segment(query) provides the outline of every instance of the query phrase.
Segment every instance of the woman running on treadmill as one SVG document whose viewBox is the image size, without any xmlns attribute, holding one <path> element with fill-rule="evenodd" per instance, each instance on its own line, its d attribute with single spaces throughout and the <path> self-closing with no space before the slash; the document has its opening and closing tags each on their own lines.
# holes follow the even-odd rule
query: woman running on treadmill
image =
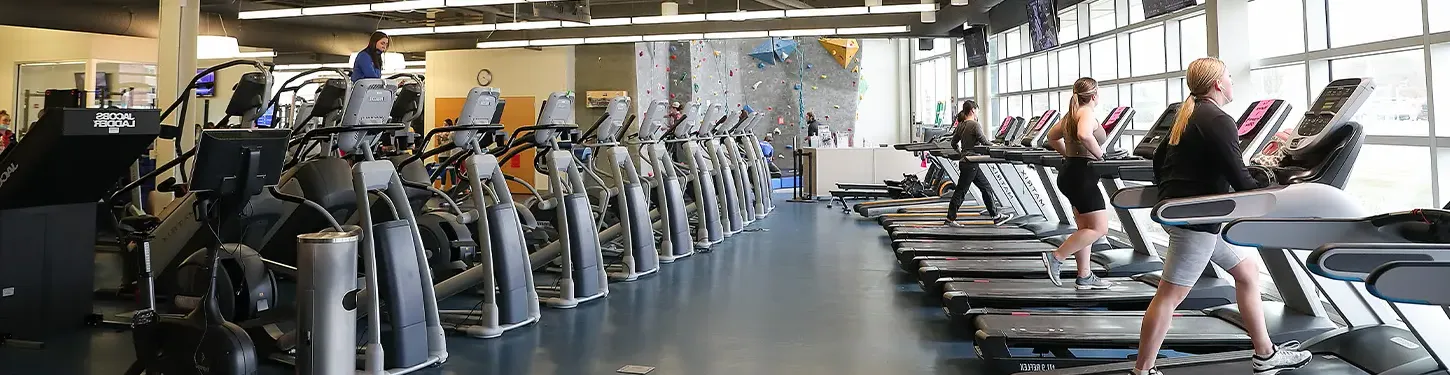
<svg viewBox="0 0 1450 375">
<path fill-rule="evenodd" d="M 1274 346 L 1267 332 L 1261 301 L 1258 261 L 1224 242 L 1219 236 L 1220 224 L 1164 226 L 1169 236 L 1168 254 L 1163 264 L 1162 280 L 1144 318 L 1140 335 L 1139 355 L 1133 373 L 1139 375 L 1162 375 L 1155 367 L 1155 360 L 1174 313 L 1210 262 L 1232 273 L 1245 327 L 1252 339 L 1255 352 L 1252 365 L 1255 374 L 1267 375 L 1304 366 L 1312 358 L 1308 352 L 1297 349 L 1297 343 Z M 1235 119 L 1219 108 L 1233 100 L 1232 79 L 1225 72 L 1224 62 L 1214 58 L 1202 58 L 1191 62 L 1186 73 L 1186 83 L 1191 95 L 1182 103 L 1166 144 L 1160 145 L 1154 154 L 1154 171 L 1160 199 L 1180 198 L 1227 193 L 1259 188 L 1261 184 L 1251 177 L 1241 159 Z"/>
<path fill-rule="evenodd" d="M 968 161 L 965 156 L 974 145 L 991 145 L 977 120 L 977 105 L 974 101 L 968 100 L 963 103 L 961 111 L 956 114 L 956 124 L 951 141 L 951 146 L 963 156 L 959 161 L 959 169 L 958 182 L 970 181 L 981 192 L 980 196 L 985 208 L 984 213 L 998 221 L 1002 220 L 997 212 L 995 203 L 985 175 L 973 163 Z M 957 222 L 958 211 L 969 189 L 965 184 L 959 184 L 954 187 L 954 192 L 949 204 L 945 226 L 962 228 L 963 224 Z"/>
<path fill-rule="evenodd" d="M 1097 84 L 1093 78 L 1083 77 L 1075 81 L 1069 101 L 1066 115 L 1049 131 L 1047 145 L 1065 157 L 1065 164 L 1059 171 L 1057 185 L 1062 195 L 1066 197 L 1072 207 L 1077 228 L 1055 251 L 1043 254 L 1042 258 L 1051 282 L 1062 287 L 1061 272 L 1062 264 L 1069 255 L 1075 254 L 1077 269 L 1075 287 L 1080 290 L 1105 289 L 1112 287 L 1113 283 L 1099 278 L 1092 273 L 1090 252 L 1093 244 L 1107 233 L 1109 221 L 1104 198 L 1098 187 L 1098 178 L 1091 169 L 1090 162 L 1102 159 L 1106 140 L 1106 133 L 1096 120 L 1094 109 L 1098 103 Z"/>
</svg>

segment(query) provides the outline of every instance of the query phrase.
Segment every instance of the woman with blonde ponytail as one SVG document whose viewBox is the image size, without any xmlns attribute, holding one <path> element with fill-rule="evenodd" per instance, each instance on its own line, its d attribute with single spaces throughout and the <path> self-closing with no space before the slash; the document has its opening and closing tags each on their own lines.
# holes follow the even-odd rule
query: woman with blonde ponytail
<svg viewBox="0 0 1450 375">
<path fill-rule="evenodd" d="M 1050 280 L 1057 286 L 1062 286 L 1061 273 L 1062 264 L 1068 256 L 1075 254 L 1077 267 L 1075 287 L 1080 290 L 1105 289 L 1112 287 L 1113 283 L 1096 277 L 1091 271 L 1091 245 L 1107 233 L 1109 222 L 1104 199 L 1097 185 L 1098 178 L 1090 166 L 1091 161 L 1102 160 L 1106 137 L 1104 129 L 1097 123 L 1094 111 L 1097 101 L 1097 83 L 1093 78 L 1082 77 L 1076 81 L 1067 104 L 1067 114 L 1048 133 L 1048 146 L 1065 156 L 1065 164 L 1059 171 L 1057 185 L 1062 195 L 1066 197 L 1073 209 L 1077 228 L 1054 252 L 1044 253 L 1042 258 Z"/>
<path fill-rule="evenodd" d="M 1155 368 L 1155 361 L 1176 309 L 1192 289 L 1194 284 L 1210 262 L 1232 273 L 1244 327 L 1252 339 L 1255 353 L 1251 364 L 1255 375 L 1270 375 L 1304 366 L 1312 358 L 1308 352 L 1297 349 L 1297 344 L 1274 345 L 1267 334 L 1260 294 L 1258 261 L 1229 246 L 1219 236 L 1220 225 L 1164 225 L 1169 237 L 1169 250 L 1163 265 L 1162 281 L 1145 315 L 1140 332 L 1139 354 L 1133 373 L 1139 375 L 1161 375 Z M 1188 66 L 1186 81 L 1190 95 L 1181 105 L 1167 142 L 1158 147 L 1154 156 L 1155 177 L 1160 199 L 1182 198 L 1226 193 L 1260 188 L 1259 183 L 1250 177 L 1241 159 L 1235 119 L 1219 108 L 1233 99 L 1232 82 L 1222 61 L 1212 58 L 1200 58 Z"/>
</svg>

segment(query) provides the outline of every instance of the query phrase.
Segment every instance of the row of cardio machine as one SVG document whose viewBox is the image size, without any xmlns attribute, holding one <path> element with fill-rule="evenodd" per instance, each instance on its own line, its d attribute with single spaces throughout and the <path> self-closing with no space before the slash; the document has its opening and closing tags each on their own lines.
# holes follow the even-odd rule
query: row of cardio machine
<svg viewBox="0 0 1450 375">
<path fill-rule="evenodd" d="M 947 317 L 975 343 L 977 354 L 1002 373 L 1127 374 L 1131 369 L 1142 318 L 1159 282 L 1163 256 L 1147 237 L 1151 235 L 1143 213 L 1158 225 L 1226 224 L 1222 237 L 1234 245 L 1256 249 L 1280 297 L 1263 305 L 1269 330 L 1274 342 L 1301 341 L 1300 347 L 1317 354 L 1312 363 L 1294 374 L 1445 374 L 1450 338 L 1432 333 L 1450 326 L 1450 294 L 1443 287 L 1450 277 L 1450 211 L 1435 208 L 1371 215 L 1343 190 L 1364 141 L 1364 126 L 1351 120 L 1376 86 L 1367 78 L 1331 81 L 1295 127 L 1280 131 L 1292 108 L 1283 100 L 1253 101 L 1238 119 L 1239 147 L 1252 175 L 1268 188 L 1228 194 L 1159 201 L 1151 157 L 1169 133 L 1179 107 L 1174 103 L 1158 116 L 1130 153 L 1113 149 L 1104 160 L 1091 163 L 1122 230 L 1096 242 L 1091 253 L 1092 272 L 1117 284 L 1106 291 L 1056 287 L 1048 281 L 1039 254 L 1053 250 L 1074 230 L 1066 206 L 1054 190 L 1054 171 L 1063 165 L 1063 157 L 1044 147 L 1046 133 L 1060 121 L 1057 111 L 1050 110 L 1029 120 L 1008 116 L 996 130 L 994 146 L 978 146 L 965 156 L 952 149 L 946 136 L 921 143 L 897 145 L 898 149 L 924 153 L 936 171 L 967 188 L 970 177 L 955 176 L 954 160 L 974 162 L 988 177 L 990 189 L 1011 219 L 998 222 L 979 213 L 983 207 L 965 204 L 959 214 L 963 229 L 943 226 L 949 191 L 939 197 L 865 202 L 854 207 L 863 216 L 876 219 L 892 238 L 892 246 L 902 270 L 915 276 L 928 297 L 939 301 Z M 1164 342 L 1160 367 L 1166 374 L 1217 374 L 1246 372 L 1252 351 L 1226 271 L 1209 266 L 1179 309 Z M 1115 147 L 1136 112 L 1130 106 L 1111 109 L 1101 123 Z M 1063 278 L 1075 277 L 1075 267 L 1065 267 Z"/>
<path fill-rule="evenodd" d="M 407 129 L 424 111 L 424 77 L 406 75 L 350 82 L 342 78 L 298 80 L 327 69 L 305 72 L 284 83 L 270 101 L 271 74 L 264 64 L 240 60 L 205 69 L 194 78 L 232 67 L 254 67 L 238 80 L 219 129 L 204 130 L 188 151 L 177 141 L 178 158 L 117 187 L 137 158 L 159 137 L 179 140 L 180 130 L 160 123 L 179 110 L 184 119 L 190 88 L 168 110 L 72 109 L 48 112 L 35 133 L 4 154 L 5 165 L 20 165 L 25 183 L 0 183 L 0 195 L 60 197 L 34 200 L 27 206 L 62 207 L 25 229 L 46 234 L 45 227 L 88 220 L 71 206 L 94 208 L 99 200 L 118 246 L 127 253 L 126 278 L 109 296 L 140 303 L 124 314 L 95 314 L 90 282 L 67 293 L 35 293 L 21 287 L 21 298 L 0 300 L 6 310 L 31 302 L 48 307 L 0 327 L 14 338 L 45 337 L 54 328 L 86 321 L 115 323 L 132 329 L 137 359 L 128 374 L 253 374 L 264 361 L 287 364 L 306 374 L 403 374 L 435 366 L 447 361 L 446 334 L 491 338 L 540 320 L 540 307 L 569 308 L 608 296 L 608 281 L 632 281 L 734 235 L 772 210 L 768 172 L 754 133 L 764 117 L 727 113 L 724 103 L 693 104 L 684 121 L 670 122 L 665 100 L 650 101 L 635 132 L 629 97 L 614 98 L 605 115 L 586 131 L 573 122 L 574 94 L 556 91 L 543 103 L 536 123 L 507 131 L 499 122 L 506 101 L 494 87 L 471 88 L 455 126 L 435 128 L 420 136 Z M 82 163 L 95 171 L 58 192 L 44 193 L 42 166 Z M 174 174 L 156 187 L 176 197 L 160 215 L 147 215 L 134 194 L 144 183 Z M 529 150 L 537 154 L 533 168 L 547 183 L 545 190 L 533 187 L 534 176 L 506 176 L 501 167 Z M 44 263 L 77 262 L 83 251 L 39 249 Z M 43 153 L 63 143 L 90 146 L 91 154 L 53 157 Z M 315 100 L 278 106 L 282 93 L 313 89 Z M 269 128 L 256 126 L 264 111 L 291 111 Z M 438 184 L 445 170 L 461 171 L 460 184 Z M 445 311 L 439 304 L 453 297 L 471 309 Z M 63 233 L 55 237 L 89 239 L 86 233 Z M 428 147 L 439 134 L 449 134 L 448 142 Z M 430 170 L 423 165 L 436 156 L 441 161 Z M 20 246 L 5 246 L 5 255 L 19 252 Z"/>
</svg>

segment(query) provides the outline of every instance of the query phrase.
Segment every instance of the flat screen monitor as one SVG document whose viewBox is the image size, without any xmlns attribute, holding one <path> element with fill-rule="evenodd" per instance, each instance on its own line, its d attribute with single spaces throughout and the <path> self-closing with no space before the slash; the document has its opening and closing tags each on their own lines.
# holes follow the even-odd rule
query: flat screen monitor
<svg viewBox="0 0 1450 375">
<path fill-rule="evenodd" d="M 1055 0 L 1028 0 L 1027 4 L 1029 17 L 1028 25 L 1034 51 L 1042 51 L 1056 47 L 1058 43 L 1059 25 Z"/>
<path fill-rule="evenodd" d="M 1197 5 L 1198 0 L 1144 0 L 1142 1 L 1145 18 L 1152 18 Z"/>
<path fill-rule="evenodd" d="M 196 85 L 195 92 L 198 97 L 214 97 L 216 88 L 216 72 L 211 72 L 199 79 Z M 198 69 L 196 73 L 200 74 L 204 69 Z"/>
<path fill-rule="evenodd" d="M 963 30 L 963 36 L 965 47 L 965 56 L 969 68 L 979 67 L 987 65 L 988 46 L 985 27 L 979 26 L 974 26 Z"/>
</svg>

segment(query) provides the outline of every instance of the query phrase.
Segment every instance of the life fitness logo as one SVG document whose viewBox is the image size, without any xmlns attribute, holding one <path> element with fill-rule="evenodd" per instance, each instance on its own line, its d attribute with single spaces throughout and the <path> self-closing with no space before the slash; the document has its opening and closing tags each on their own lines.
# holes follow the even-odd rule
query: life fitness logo
<svg viewBox="0 0 1450 375">
<path fill-rule="evenodd" d="M 136 119 L 133 113 L 121 112 L 97 112 L 93 121 L 93 127 L 107 129 L 109 134 L 119 134 L 122 128 L 136 128 Z"/>
</svg>

